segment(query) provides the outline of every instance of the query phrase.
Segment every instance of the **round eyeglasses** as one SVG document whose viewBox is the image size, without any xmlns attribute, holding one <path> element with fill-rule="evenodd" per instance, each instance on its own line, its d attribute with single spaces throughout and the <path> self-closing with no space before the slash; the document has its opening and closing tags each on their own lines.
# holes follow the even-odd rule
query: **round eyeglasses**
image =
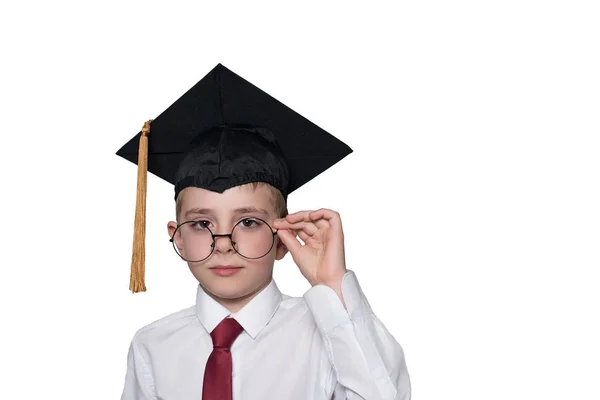
<svg viewBox="0 0 600 400">
<path fill-rule="evenodd" d="M 252 217 L 240 220 L 232 229 L 231 234 L 214 234 L 207 225 L 209 221 L 201 220 L 191 220 L 179 224 L 170 239 L 177 254 L 184 260 L 190 262 L 200 262 L 205 260 L 213 253 L 216 243 L 216 237 L 229 237 L 233 249 L 241 256 L 248 259 L 258 259 L 264 257 L 272 250 L 277 232 L 272 230 L 271 226 L 264 220 Z M 178 249 L 185 248 L 185 257 Z"/>
</svg>

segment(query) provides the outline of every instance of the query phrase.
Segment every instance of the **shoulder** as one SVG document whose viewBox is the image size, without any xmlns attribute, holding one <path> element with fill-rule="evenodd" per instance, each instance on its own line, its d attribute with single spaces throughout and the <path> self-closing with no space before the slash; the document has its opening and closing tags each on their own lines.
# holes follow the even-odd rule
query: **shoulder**
<svg viewBox="0 0 600 400">
<path fill-rule="evenodd" d="M 138 329 L 135 333 L 132 340 L 137 346 L 146 346 L 161 339 L 171 335 L 171 334 L 180 330 L 185 327 L 198 321 L 195 310 L 195 306 L 191 306 L 184 309 L 172 313 L 154 321 Z"/>
<path fill-rule="evenodd" d="M 303 295 L 297 296 L 282 294 L 281 301 L 275 316 L 276 318 L 287 325 L 296 323 L 310 329 L 315 328 L 314 319 L 306 300 Z"/>
<path fill-rule="evenodd" d="M 280 308 L 283 308 L 285 310 L 291 310 L 300 311 L 307 308 L 306 302 L 303 296 L 294 296 L 282 293 L 281 297 L 281 301 Z"/>
<path fill-rule="evenodd" d="M 335 290 L 323 284 L 313 286 L 306 291 L 301 297 L 282 296 L 282 308 L 292 314 L 297 315 L 301 315 L 306 319 L 311 319 L 319 328 L 324 335 L 336 326 L 366 317 L 373 316 L 373 311 L 359 283 L 355 273 L 348 269 L 342 280 L 341 289 L 343 301 Z"/>
</svg>

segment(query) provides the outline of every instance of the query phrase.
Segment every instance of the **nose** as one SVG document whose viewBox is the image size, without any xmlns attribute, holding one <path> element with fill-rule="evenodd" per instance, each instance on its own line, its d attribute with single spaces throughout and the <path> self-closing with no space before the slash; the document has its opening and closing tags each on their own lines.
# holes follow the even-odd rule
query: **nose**
<svg viewBox="0 0 600 400">
<path fill-rule="evenodd" d="M 231 252 L 235 251 L 232 246 L 232 244 L 230 238 L 225 236 L 215 236 L 214 241 L 215 251 L 222 253 Z"/>
</svg>

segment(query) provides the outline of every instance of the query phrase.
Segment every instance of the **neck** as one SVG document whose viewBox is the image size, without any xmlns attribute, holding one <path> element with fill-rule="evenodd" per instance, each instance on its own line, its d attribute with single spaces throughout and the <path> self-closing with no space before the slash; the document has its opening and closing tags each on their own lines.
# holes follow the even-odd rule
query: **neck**
<svg viewBox="0 0 600 400">
<path fill-rule="evenodd" d="M 261 284 L 257 289 L 241 297 L 233 299 L 222 298 L 211 293 L 212 292 L 207 291 L 206 290 L 207 294 L 220 304 L 226 308 L 229 312 L 234 313 L 238 312 L 264 289 L 268 286 L 272 278 L 270 276 L 266 281 Z"/>
</svg>

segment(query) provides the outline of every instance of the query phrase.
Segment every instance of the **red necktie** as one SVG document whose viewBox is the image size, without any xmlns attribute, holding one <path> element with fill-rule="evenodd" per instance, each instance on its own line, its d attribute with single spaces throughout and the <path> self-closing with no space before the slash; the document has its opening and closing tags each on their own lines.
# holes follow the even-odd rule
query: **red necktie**
<svg viewBox="0 0 600 400">
<path fill-rule="evenodd" d="M 244 329 L 234 318 L 224 318 L 211 333 L 213 344 L 213 350 L 208 359 L 205 371 L 203 386 L 203 393 L 202 400 L 232 400 L 232 357 L 229 349 L 235 340 Z"/>
</svg>

